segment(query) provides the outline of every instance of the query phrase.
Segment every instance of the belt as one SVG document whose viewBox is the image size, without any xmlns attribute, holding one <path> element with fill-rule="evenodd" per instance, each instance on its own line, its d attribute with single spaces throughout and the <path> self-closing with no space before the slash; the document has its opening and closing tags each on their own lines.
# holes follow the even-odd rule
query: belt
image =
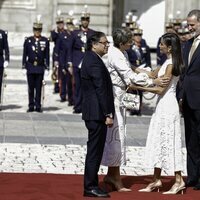
<svg viewBox="0 0 200 200">
<path fill-rule="evenodd" d="M 30 63 L 34 66 L 44 66 L 44 63 L 43 63 L 36 61 L 27 61 Z"/>
</svg>

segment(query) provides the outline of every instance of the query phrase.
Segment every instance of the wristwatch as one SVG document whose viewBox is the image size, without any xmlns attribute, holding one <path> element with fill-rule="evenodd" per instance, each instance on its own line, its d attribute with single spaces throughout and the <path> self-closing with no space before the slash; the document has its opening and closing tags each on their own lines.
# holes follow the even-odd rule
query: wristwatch
<svg viewBox="0 0 200 200">
<path fill-rule="evenodd" d="M 107 114 L 105 116 L 110 118 L 113 119 L 113 114 L 111 113 Z"/>
</svg>

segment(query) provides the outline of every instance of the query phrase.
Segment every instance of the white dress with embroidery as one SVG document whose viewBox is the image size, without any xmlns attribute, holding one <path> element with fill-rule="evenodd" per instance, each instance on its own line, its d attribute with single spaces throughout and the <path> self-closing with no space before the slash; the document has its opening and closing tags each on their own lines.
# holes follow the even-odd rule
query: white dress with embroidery
<svg viewBox="0 0 200 200">
<path fill-rule="evenodd" d="M 146 168 L 154 169 L 152 168 L 161 168 L 164 172 L 168 173 L 172 173 L 175 171 L 182 171 L 183 169 L 182 147 L 181 138 L 181 133 L 180 116 L 178 103 L 176 97 L 176 87 L 179 77 L 173 76 L 171 80 L 169 85 L 164 94 L 158 96 L 156 107 L 151 119 L 147 138 L 145 154 L 145 160 Z M 165 71 L 168 65 L 173 63 L 171 59 L 167 59 L 160 69 L 158 75 L 161 76 L 165 74 Z"/>
<path fill-rule="evenodd" d="M 107 129 L 107 136 L 105 144 L 104 151 L 101 164 L 105 166 L 118 166 L 126 164 L 126 121 L 125 110 L 120 105 L 121 100 L 126 91 L 126 85 L 129 85 L 131 82 L 136 83 L 143 85 L 146 85 L 148 81 L 142 74 L 137 74 L 132 71 L 130 64 L 128 60 L 126 52 L 122 53 L 119 49 L 113 46 L 109 48 L 108 52 L 108 56 L 106 65 L 111 77 L 113 86 L 114 101 L 115 107 L 115 112 L 114 123 L 112 127 Z"/>
</svg>

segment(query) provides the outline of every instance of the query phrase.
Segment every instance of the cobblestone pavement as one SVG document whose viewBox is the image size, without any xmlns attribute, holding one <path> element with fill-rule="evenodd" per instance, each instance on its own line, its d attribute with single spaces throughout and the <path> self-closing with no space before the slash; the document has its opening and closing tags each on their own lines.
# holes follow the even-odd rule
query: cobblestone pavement
<svg viewBox="0 0 200 200">
<path fill-rule="evenodd" d="M 51 145 L 29 144 L 17 144 L 5 143 L 0 145 L 0 172 L 13 172 L 36 173 L 44 173 L 67 174 L 83 174 L 84 170 L 84 164 L 85 158 L 86 146 L 76 145 Z M 144 147 L 127 146 L 127 165 L 121 168 L 121 175 L 130 175 L 135 176 L 140 175 L 144 175 L 152 173 L 150 169 L 145 169 L 143 166 L 143 159 Z M 107 171 L 107 168 L 102 166 L 101 167 L 99 173 L 104 175 Z M 184 161 L 185 163 L 185 148 L 183 148 Z M 163 175 L 174 175 L 172 174 L 167 174 L 163 171 Z M 186 171 L 184 168 L 184 175 L 186 175 Z"/>
<path fill-rule="evenodd" d="M 0 172 L 45 173 L 78 174 L 83 174 L 87 137 L 87 131 L 81 118 L 81 115 L 76 115 L 72 114 L 72 107 L 67 106 L 67 103 L 61 103 L 58 95 L 52 93 L 53 87 L 50 74 L 45 79 L 46 83 L 45 90 L 45 98 L 44 102 L 43 113 L 26 113 L 28 101 L 26 79 L 21 70 L 21 61 L 18 55 L 14 60 L 12 59 L 9 66 L 6 70 L 7 76 L 5 81 L 6 85 L 4 89 L 4 94 L 2 110 L 0 113 Z M 121 168 L 121 173 L 128 175 L 142 175 L 150 173 L 149 169 L 144 169 L 142 163 L 148 127 L 152 111 L 155 105 L 156 98 L 151 99 L 151 94 L 147 93 L 144 100 L 143 115 L 140 117 L 127 116 L 127 165 Z M 106 173 L 106 167 L 101 166 L 100 171 L 101 174 Z M 184 136 L 183 139 L 183 154 L 185 163 L 185 157 Z M 187 173 L 184 168 L 184 175 Z"/>
</svg>

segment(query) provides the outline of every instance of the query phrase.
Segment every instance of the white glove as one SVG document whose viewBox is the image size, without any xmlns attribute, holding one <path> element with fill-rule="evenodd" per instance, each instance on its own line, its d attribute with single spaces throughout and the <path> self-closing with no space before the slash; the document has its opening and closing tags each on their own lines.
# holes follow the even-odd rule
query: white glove
<svg viewBox="0 0 200 200">
<path fill-rule="evenodd" d="M 49 74 L 49 70 L 45 70 L 44 75 L 47 77 Z"/>
<path fill-rule="evenodd" d="M 59 64 L 59 62 L 58 61 L 54 61 L 54 67 L 58 68 Z"/>
<path fill-rule="evenodd" d="M 25 76 L 27 74 L 27 70 L 26 69 L 22 69 L 22 74 Z"/>
<path fill-rule="evenodd" d="M 70 75 L 73 75 L 73 67 L 68 67 L 68 72 L 69 70 Z"/>
<path fill-rule="evenodd" d="M 8 67 L 8 61 L 4 61 L 4 65 L 3 63 L 4 68 Z"/>
</svg>

